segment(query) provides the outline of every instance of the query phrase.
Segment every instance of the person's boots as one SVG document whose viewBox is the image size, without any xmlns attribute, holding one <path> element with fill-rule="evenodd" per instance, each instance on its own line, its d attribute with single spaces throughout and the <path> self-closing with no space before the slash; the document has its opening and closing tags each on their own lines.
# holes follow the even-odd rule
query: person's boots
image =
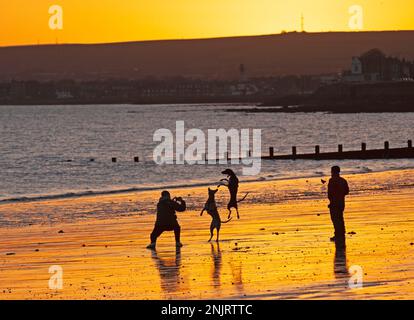
<svg viewBox="0 0 414 320">
<path fill-rule="evenodd" d="M 155 250 L 156 248 L 156 243 L 154 242 L 152 243 L 146 247 L 148 248 L 146 249 Z"/>
</svg>

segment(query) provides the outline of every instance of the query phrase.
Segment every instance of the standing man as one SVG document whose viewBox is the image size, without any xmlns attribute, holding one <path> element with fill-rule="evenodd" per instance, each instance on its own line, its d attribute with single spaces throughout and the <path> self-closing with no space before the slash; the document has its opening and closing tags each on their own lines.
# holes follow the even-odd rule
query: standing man
<svg viewBox="0 0 414 320">
<path fill-rule="evenodd" d="M 340 167 L 336 166 L 331 168 L 331 178 L 328 185 L 328 197 L 330 202 L 329 207 L 330 211 L 331 219 L 333 223 L 335 231 L 335 236 L 331 238 L 331 241 L 335 241 L 337 243 L 345 243 L 345 227 L 344 218 L 345 202 L 345 198 L 349 193 L 349 189 L 348 184 L 346 180 L 340 176 Z"/>
<path fill-rule="evenodd" d="M 146 247 L 149 249 L 155 250 L 156 246 L 156 241 L 159 236 L 165 231 L 174 231 L 176 243 L 177 248 L 183 247 L 180 241 L 180 232 L 181 228 L 177 220 L 176 211 L 180 212 L 184 212 L 186 209 L 186 204 L 184 200 L 180 197 L 172 199 L 168 191 L 163 191 L 157 205 L 157 216 L 155 226 L 153 231 L 150 237 L 152 243 Z"/>
</svg>

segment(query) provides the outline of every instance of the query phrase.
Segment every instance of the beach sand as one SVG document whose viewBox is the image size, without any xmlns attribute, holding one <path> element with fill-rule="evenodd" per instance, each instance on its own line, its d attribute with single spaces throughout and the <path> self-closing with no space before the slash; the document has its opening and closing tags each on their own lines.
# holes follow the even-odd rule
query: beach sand
<svg viewBox="0 0 414 320">
<path fill-rule="evenodd" d="M 241 193 L 250 192 L 248 200 L 240 204 L 241 220 L 234 217 L 231 222 L 222 226 L 220 243 L 208 243 L 210 219 L 207 215 L 200 218 L 199 213 L 207 197 L 207 187 L 172 190 L 173 195 L 180 195 L 189 199 L 190 209 L 178 215 L 182 230 L 183 248 L 177 253 L 172 232 L 164 233 L 159 240 L 156 253 L 146 249 L 155 218 L 154 214 L 142 213 L 139 203 L 153 203 L 154 209 L 159 196 L 159 191 L 153 191 L 24 203 L 7 203 L 0 205 L 0 217 L 22 221 L 25 214 L 51 216 L 51 219 L 30 225 L 4 227 L 0 229 L 0 299 L 414 299 L 414 186 L 412 182 L 414 171 L 407 170 L 346 176 L 352 189 L 348 201 L 345 216 L 348 234 L 346 250 L 337 250 L 329 240 L 333 232 L 325 197 L 326 187 L 318 178 L 247 183 L 241 185 Z M 49 289 L 49 268 L 54 265 L 61 266 L 63 271 L 63 289 Z M 348 283 L 350 276 L 349 269 L 354 266 L 362 267 L 363 288 L 351 288 Z M 108 217 L 98 219 L 87 213 L 112 209 L 125 210 L 125 216 Z M 220 212 L 224 220 L 226 215 L 223 204 L 229 196 L 223 188 L 219 193 Z M 410 181 L 397 188 L 389 187 L 389 181 Z M 68 212 L 85 212 L 71 221 Z M 274 193 L 287 195 L 279 200 L 272 197 Z M 60 215 L 66 217 L 62 223 L 55 217 Z"/>
</svg>

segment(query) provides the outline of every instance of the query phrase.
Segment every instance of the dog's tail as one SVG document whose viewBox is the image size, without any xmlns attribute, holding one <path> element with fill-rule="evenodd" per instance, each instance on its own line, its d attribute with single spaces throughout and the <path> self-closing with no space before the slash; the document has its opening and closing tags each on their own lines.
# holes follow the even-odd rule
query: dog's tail
<svg viewBox="0 0 414 320">
<path fill-rule="evenodd" d="M 233 219 L 232 218 L 231 216 L 227 221 L 223 221 L 220 223 L 224 224 L 229 222 Z"/>
<path fill-rule="evenodd" d="M 249 194 L 250 193 L 246 193 L 246 194 L 242 199 L 237 201 L 237 203 L 239 203 L 245 200 L 246 198 Z"/>
</svg>

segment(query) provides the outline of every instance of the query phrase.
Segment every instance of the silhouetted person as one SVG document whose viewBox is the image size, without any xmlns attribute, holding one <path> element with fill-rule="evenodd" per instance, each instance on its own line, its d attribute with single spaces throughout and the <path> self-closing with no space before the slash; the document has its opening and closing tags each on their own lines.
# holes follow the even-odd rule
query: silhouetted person
<svg viewBox="0 0 414 320">
<path fill-rule="evenodd" d="M 344 178 L 340 177 L 340 169 L 337 165 L 331 168 L 331 178 L 328 185 L 328 197 L 330 201 L 329 207 L 330 211 L 331 219 L 333 223 L 335 231 L 335 236 L 331 238 L 331 241 L 334 241 L 340 244 L 342 243 L 345 244 L 345 227 L 344 218 L 345 202 L 345 198 L 349 193 L 349 189 L 347 181 Z"/>
<path fill-rule="evenodd" d="M 186 204 L 184 200 L 180 197 L 172 199 L 168 191 L 163 191 L 157 205 L 157 216 L 155 226 L 150 237 L 152 243 L 146 247 L 149 249 L 156 249 L 156 241 L 159 236 L 165 231 L 174 231 L 176 243 L 176 247 L 182 247 L 180 240 L 180 232 L 181 228 L 177 220 L 176 211 L 180 212 L 184 212 L 186 209 Z"/>
</svg>

